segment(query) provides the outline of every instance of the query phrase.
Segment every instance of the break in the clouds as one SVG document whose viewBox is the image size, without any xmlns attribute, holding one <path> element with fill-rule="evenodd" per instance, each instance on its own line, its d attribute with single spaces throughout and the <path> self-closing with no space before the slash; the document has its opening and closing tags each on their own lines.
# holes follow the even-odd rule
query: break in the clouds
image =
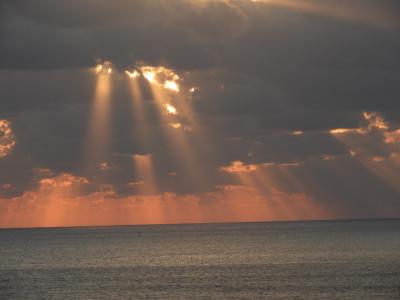
<svg viewBox="0 0 400 300">
<path fill-rule="evenodd" d="M 0 226 L 41 226 L 273 220 L 337 218 L 400 217 L 400 100 L 400 7 L 397 1 L 243 0 L 102 1 L 2 0 L 0 8 Z"/>
</svg>

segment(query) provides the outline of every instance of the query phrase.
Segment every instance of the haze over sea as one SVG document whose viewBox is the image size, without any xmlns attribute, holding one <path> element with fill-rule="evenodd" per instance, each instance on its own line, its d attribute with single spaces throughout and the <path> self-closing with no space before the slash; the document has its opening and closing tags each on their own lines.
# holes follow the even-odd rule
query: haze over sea
<svg viewBox="0 0 400 300">
<path fill-rule="evenodd" d="M 0 229 L 0 299 L 131 299 L 135 298 L 184 299 L 211 298 L 270 299 L 400 299 L 400 220 L 362 220 L 356 221 L 289 222 L 263 223 L 180 225 L 36 229 Z"/>
</svg>

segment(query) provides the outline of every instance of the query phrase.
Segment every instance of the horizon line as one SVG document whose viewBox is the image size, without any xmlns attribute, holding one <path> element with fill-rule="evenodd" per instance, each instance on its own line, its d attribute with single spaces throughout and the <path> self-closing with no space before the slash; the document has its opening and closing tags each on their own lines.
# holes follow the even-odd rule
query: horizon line
<svg viewBox="0 0 400 300">
<path fill-rule="evenodd" d="M 303 219 L 292 220 L 254 221 L 240 221 L 214 222 L 172 223 L 163 223 L 141 224 L 123 224 L 95 225 L 87 225 L 65 226 L 60 226 L 26 227 L 0 227 L 0 231 L 3 230 L 44 229 L 76 229 L 93 228 L 116 227 L 139 227 L 162 226 L 178 226 L 201 225 L 219 225 L 250 224 L 273 223 L 298 223 L 305 222 L 309 223 L 328 222 L 346 222 L 369 221 L 400 221 L 400 217 L 389 217 L 387 218 L 383 217 L 381 218 L 348 218 L 326 219 L 309 219 L 301 220 Z"/>
</svg>

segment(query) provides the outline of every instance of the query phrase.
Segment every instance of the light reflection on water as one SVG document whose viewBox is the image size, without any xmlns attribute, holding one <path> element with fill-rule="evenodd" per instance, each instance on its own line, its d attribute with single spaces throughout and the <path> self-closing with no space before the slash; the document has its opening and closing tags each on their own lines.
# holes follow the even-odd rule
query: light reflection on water
<svg viewBox="0 0 400 300">
<path fill-rule="evenodd" d="M 234 297 L 251 299 L 268 297 L 290 299 L 297 297 L 304 299 L 320 299 L 326 297 L 369 299 L 397 299 L 400 295 L 400 220 L 370 221 L 268 223 L 189 225 L 48 229 L 28 229 L 0 230 L 0 298 L 57 298 L 90 299 L 155 298 L 230 298 Z"/>
</svg>

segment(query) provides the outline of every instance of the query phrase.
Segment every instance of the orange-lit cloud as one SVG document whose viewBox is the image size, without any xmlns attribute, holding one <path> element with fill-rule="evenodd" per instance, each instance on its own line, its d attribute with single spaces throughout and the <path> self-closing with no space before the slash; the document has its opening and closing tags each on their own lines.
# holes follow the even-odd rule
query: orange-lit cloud
<svg viewBox="0 0 400 300">
<path fill-rule="evenodd" d="M 140 74 L 137 70 L 130 71 L 126 70 L 125 73 L 131 78 L 137 78 L 141 75 Z"/>
<path fill-rule="evenodd" d="M 183 124 L 179 122 L 173 122 L 175 123 L 170 123 L 169 126 L 174 129 L 182 129 L 187 132 L 191 132 L 192 130 L 193 129 L 189 126 Z"/>
<path fill-rule="evenodd" d="M 292 135 L 297 136 L 302 135 L 305 133 L 303 131 L 297 130 L 299 131 L 294 131 L 293 130 Z"/>
<path fill-rule="evenodd" d="M 172 105 L 168 103 L 165 106 L 165 108 L 168 114 L 174 115 L 178 115 L 177 109 Z"/>
<path fill-rule="evenodd" d="M 199 91 L 199 88 L 195 87 L 193 87 L 189 89 L 190 94 L 191 93 L 195 93 Z"/>
<path fill-rule="evenodd" d="M 359 134 L 363 134 L 363 135 L 367 134 L 373 130 L 377 129 L 378 130 L 386 130 L 390 129 L 388 124 L 380 114 L 376 112 L 362 112 L 362 116 L 363 118 L 367 123 L 368 124 L 364 127 L 356 128 L 338 128 L 332 129 L 328 132 L 333 135 L 345 135 L 350 133 Z"/>
<path fill-rule="evenodd" d="M 385 132 L 384 137 L 385 135 L 385 142 L 389 144 L 391 144 L 400 143 L 400 129 L 396 129 L 398 130 Z"/>
<path fill-rule="evenodd" d="M 366 121 L 368 121 L 368 128 L 371 129 L 375 128 L 380 129 L 388 129 L 389 127 L 389 126 L 382 116 L 375 112 L 363 112 L 363 116 Z"/>
<path fill-rule="evenodd" d="M 105 62 L 100 62 L 96 65 L 94 69 L 97 74 L 112 74 L 113 72 L 113 66 L 112 62 L 108 61 L 103 61 Z"/>
<path fill-rule="evenodd" d="M 363 112 L 362 116 L 367 123 L 366 126 L 358 129 L 344 130 L 339 129 L 331 130 L 331 134 L 334 134 L 339 141 L 349 148 L 349 154 L 362 165 L 371 173 L 381 180 L 387 185 L 400 192 L 399 184 L 400 180 L 400 170 L 397 157 L 398 158 L 400 154 L 400 149 L 397 144 L 400 143 L 400 129 L 394 130 L 390 130 L 390 125 L 378 112 Z M 385 156 L 377 155 L 370 149 L 384 149 L 391 152 L 390 156 Z M 352 133 L 356 133 L 363 134 L 365 139 L 363 142 L 358 141 L 357 139 L 348 135 Z M 379 141 L 374 140 L 368 134 L 376 133 L 380 137 Z"/>
<path fill-rule="evenodd" d="M 68 174 L 61 174 L 60 176 L 40 180 L 38 190 L 27 192 L 21 196 L 9 199 L 0 199 L 0 227 L 40 227 L 137 224 L 225 222 L 244 221 L 320 219 L 332 217 L 323 210 L 323 205 L 317 204 L 303 194 L 294 194 L 290 195 L 278 194 L 268 197 L 262 196 L 254 189 L 238 185 L 230 185 L 220 186 L 213 192 L 197 195 L 193 194 L 179 195 L 172 193 L 165 193 L 150 195 L 137 195 L 118 197 L 112 187 L 105 187 L 99 191 L 85 194 L 81 192 L 91 183 L 85 178 L 79 177 Z M 280 209 L 284 207 L 292 212 L 289 216 Z"/>
<path fill-rule="evenodd" d="M 249 164 L 244 164 L 243 162 L 239 161 L 235 161 L 231 163 L 231 165 L 224 167 L 221 168 L 222 171 L 229 173 L 252 172 L 258 169 L 258 167 L 257 165 Z"/>
<path fill-rule="evenodd" d="M 383 116 L 376 112 L 363 112 L 361 115 L 366 123 L 363 127 L 352 129 L 339 128 L 330 130 L 330 134 L 331 134 L 349 148 L 349 154 L 354 157 L 362 155 L 373 161 L 378 161 L 376 155 L 372 153 L 369 155 L 372 149 L 383 149 L 389 146 L 395 146 L 400 140 L 400 129 L 394 130 L 390 130 L 390 125 L 383 117 Z M 400 149 L 396 149 L 396 147 L 392 147 L 391 151 L 400 151 Z M 376 137 L 379 137 L 379 140 L 375 140 Z"/>
<path fill-rule="evenodd" d="M 330 130 L 330 134 L 335 135 L 340 135 L 349 133 L 364 134 L 366 133 L 366 131 L 360 128 L 337 128 Z"/>
<path fill-rule="evenodd" d="M 174 123 L 171 123 L 170 125 L 172 128 L 177 129 L 182 128 L 182 124 L 178 122 Z"/>
<path fill-rule="evenodd" d="M 145 78 L 151 83 L 155 84 L 160 87 L 176 92 L 180 92 L 179 82 L 181 79 L 178 74 L 177 74 L 171 69 L 161 66 L 156 67 L 152 66 L 141 66 L 140 70 Z"/>
<path fill-rule="evenodd" d="M 222 171 L 228 173 L 246 173 L 264 169 L 268 167 L 274 166 L 283 167 L 296 167 L 300 165 L 300 163 L 273 163 L 251 164 L 246 164 L 240 161 L 233 161 L 230 165 L 222 167 L 221 168 Z"/>
<path fill-rule="evenodd" d="M 9 121 L 0 119 L 0 159 L 10 154 L 11 150 L 12 151 L 16 144 L 15 138 L 13 132 L 11 128 L 11 125 Z"/>
</svg>

